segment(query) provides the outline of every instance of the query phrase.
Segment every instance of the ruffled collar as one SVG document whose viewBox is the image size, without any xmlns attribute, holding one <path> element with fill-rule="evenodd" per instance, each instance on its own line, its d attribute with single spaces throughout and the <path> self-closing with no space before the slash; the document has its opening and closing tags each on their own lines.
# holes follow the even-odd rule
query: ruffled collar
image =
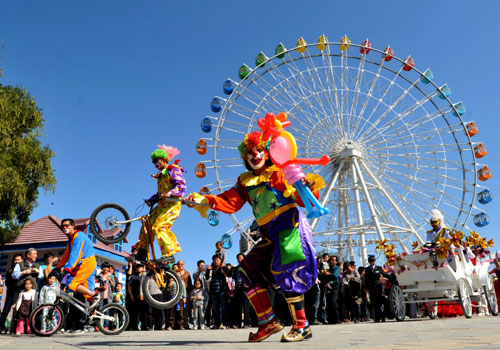
<svg viewBox="0 0 500 350">
<path fill-rule="evenodd" d="M 269 182 L 273 173 L 279 170 L 279 168 L 273 165 L 266 169 L 260 175 L 256 175 L 251 171 L 246 172 L 240 175 L 239 179 L 241 184 L 248 187 L 255 186 L 265 182 Z"/>
</svg>

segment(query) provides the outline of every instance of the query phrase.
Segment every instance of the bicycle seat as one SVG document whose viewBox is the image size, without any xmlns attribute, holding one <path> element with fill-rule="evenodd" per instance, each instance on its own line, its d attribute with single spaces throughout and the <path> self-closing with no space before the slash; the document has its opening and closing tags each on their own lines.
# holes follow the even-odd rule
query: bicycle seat
<svg viewBox="0 0 500 350">
<path fill-rule="evenodd" d="M 162 256 L 161 258 L 154 260 L 155 263 L 162 264 L 172 264 L 176 262 L 176 261 L 174 256 Z"/>
</svg>

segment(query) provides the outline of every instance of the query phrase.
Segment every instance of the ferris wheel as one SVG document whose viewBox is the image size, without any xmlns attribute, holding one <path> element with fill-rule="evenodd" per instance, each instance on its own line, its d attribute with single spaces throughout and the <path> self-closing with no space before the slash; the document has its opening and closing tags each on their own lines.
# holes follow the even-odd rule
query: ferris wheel
<svg viewBox="0 0 500 350">
<path fill-rule="evenodd" d="M 414 241 L 423 242 L 432 208 L 442 212 L 446 226 L 452 229 L 465 230 L 470 217 L 478 227 L 488 225 L 489 217 L 476 203 L 485 204 L 492 200 L 492 193 L 482 184 L 493 175 L 487 165 L 478 163 L 487 152 L 485 145 L 471 140 L 479 132 L 476 123 L 462 119 L 466 109 L 462 102 L 451 102 L 451 88 L 446 84 L 438 85 L 430 68 L 423 71 L 416 68 L 412 57 L 398 58 L 390 45 L 382 50 L 374 49 L 368 39 L 355 45 L 346 35 L 337 42 L 331 42 L 323 35 L 313 44 L 309 44 L 301 37 L 291 50 L 280 43 L 270 57 L 261 52 L 256 56 L 254 69 L 244 63 L 239 69 L 239 80 L 227 79 L 223 84 L 223 94 L 212 99 L 210 106 L 213 113 L 202 120 L 201 127 L 205 135 L 196 146 L 198 153 L 211 156 L 197 163 L 195 173 L 199 177 L 213 180 L 201 189 L 201 193 L 219 193 L 233 187 L 240 173 L 245 171 L 237 149 L 245 134 L 258 129 L 257 121 L 269 112 L 276 113 L 285 112 L 293 125 L 287 129 L 296 137 L 298 157 L 317 158 L 326 153 L 332 159 L 327 166 L 304 166 L 304 171 L 321 175 L 325 179 L 326 187 L 320 194 L 320 204 L 330 209 L 330 214 L 310 221 L 317 250 L 338 254 L 353 261 L 357 257 L 366 265 L 368 253 L 375 253 L 376 241 L 385 239 L 407 253 Z M 240 233 L 247 240 L 253 218 L 249 210 L 232 215 L 234 226 L 228 229 L 228 234 Z"/>
</svg>

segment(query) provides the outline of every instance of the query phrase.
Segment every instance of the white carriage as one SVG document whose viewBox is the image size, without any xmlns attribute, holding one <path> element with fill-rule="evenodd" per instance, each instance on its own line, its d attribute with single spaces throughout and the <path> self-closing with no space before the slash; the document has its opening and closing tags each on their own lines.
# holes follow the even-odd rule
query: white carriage
<svg viewBox="0 0 500 350">
<path fill-rule="evenodd" d="M 435 254 L 428 252 L 401 255 L 396 258 L 395 269 L 399 285 L 392 285 L 390 292 L 390 304 L 391 310 L 398 321 L 403 321 L 405 317 L 406 304 L 413 303 L 424 303 L 430 318 L 436 318 L 438 301 L 459 302 L 466 318 L 472 317 L 473 311 L 473 303 L 480 307 L 488 307 L 492 315 L 498 315 L 498 305 L 492 277 L 488 272 L 489 262 L 479 262 L 475 264 L 463 254 L 462 249 L 458 249 L 444 259 L 440 258 Z"/>
</svg>

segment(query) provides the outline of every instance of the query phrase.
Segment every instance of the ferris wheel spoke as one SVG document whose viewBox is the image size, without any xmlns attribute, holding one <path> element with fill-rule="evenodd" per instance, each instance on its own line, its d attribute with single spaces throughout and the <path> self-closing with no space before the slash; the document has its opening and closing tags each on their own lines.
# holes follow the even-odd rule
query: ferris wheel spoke
<svg viewBox="0 0 500 350">
<path fill-rule="evenodd" d="M 349 114 L 353 116 L 357 115 L 358 103 L 359 98 L 361 94 L 361 87 L 364 75 L 365 69 L 364 67 L 365 65 L 366 54 L 362 54 L 357 69 L 358 73 L 355 82 L 355 86 L 354 90 L 355 92 L 353 100 Z M 357 118 L 352 118 L 351 123 L 349 128 L 351 137 L 355 138 L 356 129 L 360 119 L 361 118 Z"/>
<path fill-rule="evenodd" d="M 308 103 L 307 99 L 308 95 L 304 94 L 304 90 L 300 90 L 296 95 L 300 97 L 298 101 L 292 99 L 291 107 L 292 107 L 300 111 L 304 111 L 301 106 L 302 102 L 307 103 L 307 107 L 309 107 L 313 115 L 315 115 L 317 120 L 322 120 L 315 108 L 311 103 Z M 289 90 L 295 91 L 295 87 L 291 84 L 290 79 L 286 77 L 277 69 L 269 70 L 269 72 L 280 85 L 282 86 L 285 82 L 289 89 L 285 89 L 289 95 Z M 311 123 L 309 124 L 314 124 L 314 121 L 310 118 L 308 113 L 302 113 L 305 118 Z M 294 119 L 304 126 L 305 130 L 307 127 L 303 122 L 301 117 Z M 285 108 L 285 110 L 288 110 L 289 119 L 295 115 L 288 109 L 290 108 Z M 294 74 L 291 70 L 289 74 Z M 272 65 L 272 69 L 276 66 Z"/>
<path fill-rule="evenodd" d="M 379 98 L 367 119 L 370 121 L 377 111 L 382 102 L 386 97 L 389 92 L 392 88 L 395 83 L 396 79 L 401 76 L 400 75 L 402 70 L 402 66 L 396 74 L 395 74 L 393 78 L 388 85 L 388 86 Z M 363 139 L 365 134 L 366 134 L 376 126 L 377 122 L 377 121 L 371 123 L 367 130 L 362 132 L 357 135 L 357 138 L 361 140 Z"/>
<path fill-rule="evenodd" d="M 438 93 L 439 92 L 435 91 L 434 92 L 428 95 L 424 94 L 424 98 L 421 99 L 417 101 L 404 111 L 400 113 L 395 113 L 395 115 L 393 119 L 388 120 L 385 124 L 388 125 L 392 125 L 396 123 L 397 121 L 402 120 L 407 117 L 414 113 L 415 113 L 415 111 L 423 106 L 428 102 L 432 100 Z M 417 81 L 412 87 L 416 86 Z M 441 116 L 443 114 L 438 111 L 438 112 Z M 412 121 L 410 120 L 407 122 L 409 123 Z M 387 110 L 387 113 L 391 111 Z M 398 101 L 398 103 L 400 102 L 402 101 Z"/>
<path fill-rule="evenodd" d="M 443 195 L 443 191 L 439 192 L 441 198 L 437 198 L 422 191 L 417 191 L 410 189 L 408 189 L 410 193 L 414 196 L 424 200 L 429 204 L 438 202 L 437 203 L 445 205 L 460 212 L 466 213 L 464 209 L 459 207 L 455 205 L 456 200 L 444 201 L 443 198 L 448 198 L 453 196 L 447 195 Z M 393 182 L 404 188 L 408 188 L 406 186 L 398 181 L 392 177 L 392 182 Z M 421 181 L 417 180 L 415 181 L 425 186 L 429 186 Z M 459 200 L 460 204 L 463 200 Z M 436 192 L 435 188 L 433 192 Z M 396 173 L 398 172 L 393 172 Z"/>
<path fill-rule="evenodd" d="M 461 202 L 463 200 L 451 194 L 446 192 L 442 189 L 435 188 L 438 183 L 434 182 L 436 181 L 431 181 L 431 179 L 426 179 L 419 177 L 413 177 L 406 174 L 401 173 L 397 171 L 394 171 L 394 174 L 402 176 L 409 178 L 413 182 L 417 183 L 425 187 L 431 192 L 436 192 L 440 194 L 441 198 L 446 198 L 454 203 Z M 405 186 L 396 180 L 392 175 L 387 176 L 387 180 L 401 186 Z M 457 189 L 445 184 L 441 188 L 451 187 L 450 189 Z"/>
<path fill-rule="evenodd" d="M 392 112 L 399 118 L 398 114 L 394 112 L 394 108 L 402 102 L 404 98 L 406 98 L 411 90 L 412 89 L 417 85 L 420 80 L 420 78 L 419 78 L 410 85 L 407 89 L 403 91 L 399 97 L 372 123 L 368 129 L 364 131 L 364 133 L 359 135 L 360 140 L 364 139 L 365 135 L 369 133 L 379 124 Z"/>
<path fill-rule="evenodd" d="M 337 89 L 330 87 L 336 87 L 336 82 L 333 67 L 332 60 L 332 55 L 330 51 L 330 45 L 327 45 L 321 55 L 322 61 L 324 76 L 325 85 L 326 85 L 325 91 L 328 97 L 328 102 L 329 102 L 332 115 L 328 117 L 330 121 L 334 126 L 339 124 L 340 109 L 339 100 L 337 93 Z"/>
<path fill-rule="evenodd" d="M 288 106 L 297 104 L 296 98 L 300 95 L 293 96 L 288 89 L 279 90 L 279 85 L 276 86 L 267 80 L 264 74 L 257 76 L 263 78 L 259 80 L 262 82 L 260 84 L 258 80 L 252 80 L 252 85 L 260 90 L 265 96 L 260 95 L 256 92 L 248 88 L 248 93 L 254 97 L 256 101 L 252 101 L 253 104 L 261 108 L 263 108 L 259 106 L 265 101 L 270 106 L 265 109 L 271 109 L 266 111 L 266 113 L 271 111 L 276 112 L 286 111 Z M 269 74 L 269 76 L 274 77 L 273 73 L 269 69 L 265 72 Z M 247 97 L 243 95 L 245 98 Z"/>
<path fill-rule="evenodd" d="M 285 87 L 287 92 L 292 91 L 299 98 L 292 104 L 295 106 L 300 105 L 300 102 L 305 102 L 304 96 L 310 95 L 304 91 L 311 91 L 310 87 L 307 86 L 307 82 L 304 80 L 301 70 L 293 71 L 290 66 L 295 64 L 295 60 L 291 58 L 291 59 L 283 62 L 289 63 L 291 64 L 282 64 L 287 68 L 289 73 L 288 77 L 283 74 L 280 69 L 273 69 L 273 77 L 282 85 L 286 84 Z M 301 77 L 300 82 L 295 80 L 295 84 L 291 83 L 291 78 Z M 269 61 L 273 68 L 275 67 L 272 61 Z M 303 85 L 305 81 L 306 85 Z"/>
<path fill-rule="evenodd" d="M 377 132 L 373 132 L 369 138 L 367 134 L 363 142 L 369 143 L 378 138 L 378 133 L 385 133 L 386 138 L 393 139 L 388 136 L 397 135 L 395 136 L 408 135 L 412 129 L 417 128 L 421 128 L 428 123 L 432 123 L 434 120 L 442 117 L 443 115 L 439 111 L 434 113 L 425 115 L 420 118 L 415 120 L 410 123 L 402 123 L 398 126 L 388 124 L 383 126 L 377 129 Z M 424 130 L 418 133 L 411 132 L 411 136 L 414 137 L 423 134 L 427 135 L 431 132 L 436 132 L 437 128 L 433 123 L 432 125 L 432 129 L 428 130 L 424 129 Z M 448 130 L 448 127 L 442 127 L 441 131 L 442 130 Z M 391 134 L 387 134 L 387 130 L 391 130 Z"/>
<path fill-rule="evenodd" d="M 311 91 L 325 95 L 326 87 L 321 76 L 319 74 L 318 69 L 323 69 L 323 67 L 318 67 L 314 62 L 311 55 L 309 54 L 305 56 L 306 59 L 304 61 L 307 69 L 303 70 L 308 73 L 310 82 L 312 85 Z M 333 104 L 332 106 L 330 98 L 322 99 L 318 96 L 318 101 L 323 111 L 326 119 L 329 115 L 334 113 Z M 324 99 L 326 103 L 329 108 L 325 109 Z M 313 75 L 311 72 L 314 72 L 314 77 Z M 326 95 L 328 97 L 330 95 Z"/>
<path fill-rule="evenodd" d="M 364 117 L 364 114 L 369 103 L 370 99 L 372 99 L 373 92 L 376 85 L 381 75 L 382 67 L 384 66 L 384 62 L 385 62 L 384 58 L 382 55 L 380 62 L 379 61 L 377 72 L 375 73 L 371 83 L 365 99 L 362 105 L 361 112 L 360 110 L 359 115 L 357 119 L 357 122 L 353 131 L 354 134 L 356 138 L 357 138 L 359 127 Z"/>
<path fill-rule="evenodd" d="M 433 165 L 424 165 L 419 162 L 437 162 L 454 165 L 458 166 L 453 170 L 458 170 L 462 168 L 462 165 L 472 165 L 475 163 L 463 163 L 459 161 L 455 160 L 445 159 L 441 158 L 437 158 L 437 155 L 442 152 L 431 151 L 427 152 L 422 152 L 417 154 L 409 153 L 410 152 L 398 154 L 393 152 L 389 153 L 384 153 L 378 152 L 376 157 L 390 157 L 403 158 L 399 165 L 408 164 L 404 159 L 413 159 L 418 162 L 423 167 L 430 167 L 434 169 L 441 169 L 446 170 L 450 168 L 446 167 L 440 167 Z M 436 158 L 426 158 L 421 156 L 425 154 L 432 155 L 436 156 Z"/>
<path fill-rule="evenodd" d="M 466 185 L 472 185 L 474 184 L 466 181 L 467 180 L 462 179 L 458 179 L 454 177 L 448 175 L 444 173 L 439 173 L 428 170 L 424 168 L 418 168 L 418 172 L 424 175 L 432 176 L 434 178 L 440 178 L 457 183 L 463 184 Z M 392 165 L 397 166 L 401 164 L 390 161 L 386 161 L 389 165 Z M 464 188 L 462 187 L 452 187 L 457 189 L 464 190 Z M 394 166 L 392 167 L 390 172 L 392 172 L 396 171 Z M 384 176 L 388 175 L 388 171 L 384 175 Z"/>
</svg>

